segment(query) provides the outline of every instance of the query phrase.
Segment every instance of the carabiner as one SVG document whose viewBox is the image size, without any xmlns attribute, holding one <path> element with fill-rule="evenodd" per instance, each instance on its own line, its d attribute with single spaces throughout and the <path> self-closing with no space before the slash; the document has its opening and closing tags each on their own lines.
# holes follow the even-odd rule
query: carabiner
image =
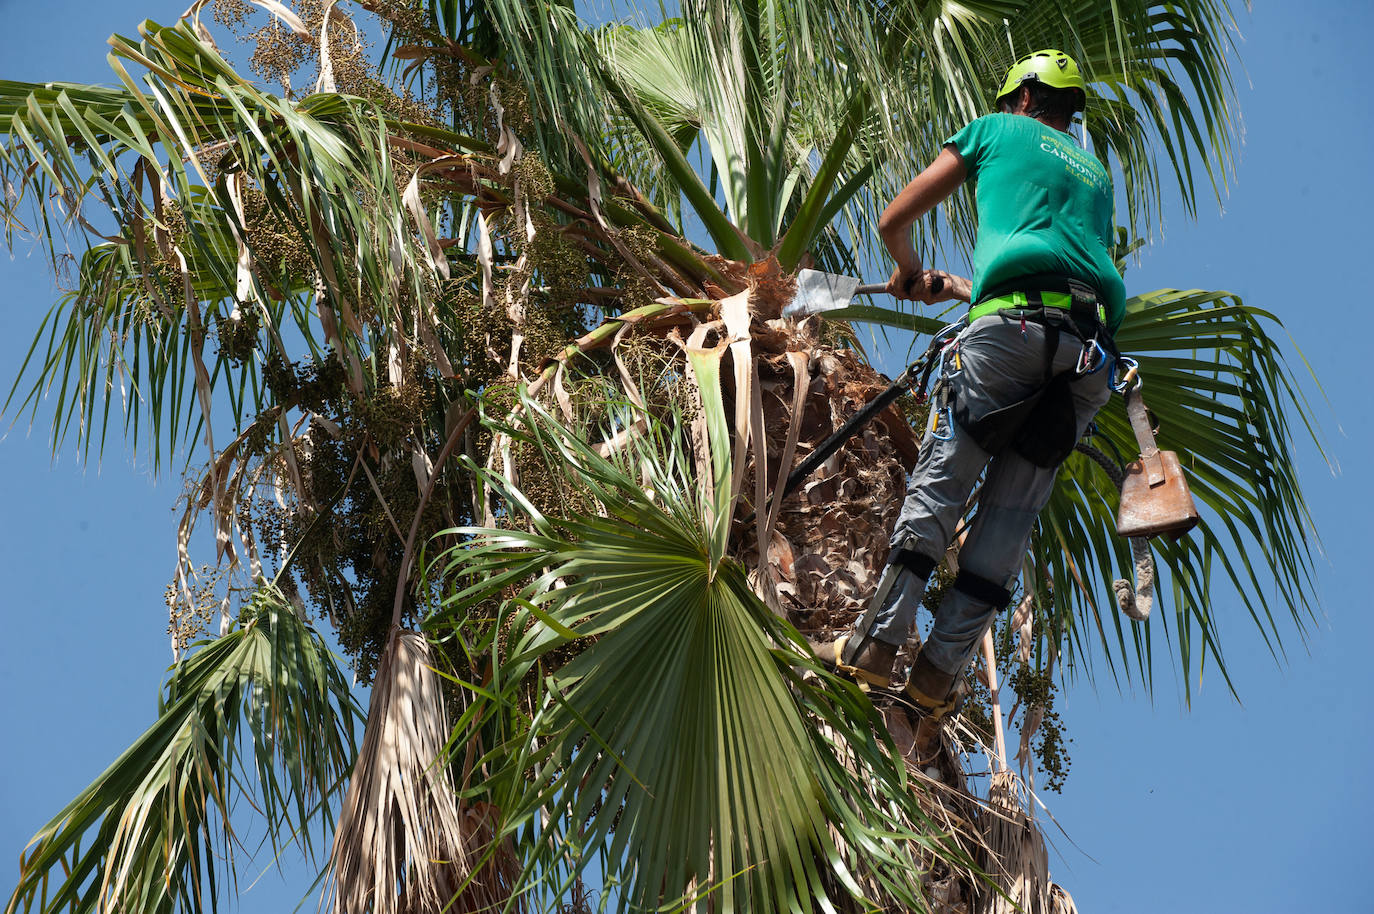
<svg viewBox="0 0 1374 914">
<path fill-rule="evenodd" d="M 947 406 L 935 412 L 936 419 L 933 425 L 931 433 L 932 437 L 938 440 L 944 441 L 949 440 L 953 437 L 953 419 L 951 406 Z M 945 433 L 941 434 L 939 430 L 941 417 L 943 418 L 945 427 Z"/>
<path fill-rule="evenodd" d="M 1139 364 L 1137 360 L 1126 356 L 1120 356 L 1113 364 L 1109 378 L 1109 384 L 1113 390 L 1124 395 L 1130 386 L 1132 381 L 1135 381 L 1135 389 L 1139 390 L 1143 383 L 1139 376 Z M 1125 366 L 1126 370 L 1118 382 L 1117 378 L 1118 366 Z"/>
<path fill-rule="evenodd" d="M 1090 375 L 1101 369 L 1107 363 L 1107 353 L 1095 336 L 1093 339 L 1085 343 L 1080 355 L 1076 369 L 1076 374 L 1081 377 Z"/>
</svg>

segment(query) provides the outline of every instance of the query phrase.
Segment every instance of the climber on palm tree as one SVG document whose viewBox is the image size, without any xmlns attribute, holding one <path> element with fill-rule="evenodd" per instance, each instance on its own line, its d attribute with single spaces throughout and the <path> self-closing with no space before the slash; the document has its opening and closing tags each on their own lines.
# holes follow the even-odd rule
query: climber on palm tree
<svg viewBox="0 0 1374 914">
<path fill-rule="evenodd" d="M 1109 252 L 1113 229 L 1113 190 L 1107 170 L 1067 132 L 1075 114 L 1085 107 L 1085 83 L 1074 61 L 1058 50 L 1030 53 L 1011 68 L 997 97 L 999 113 L 980 117 L 950 139 L 934 162 L 909 183 L 887 207 L 878 227 L 897 265 L 886 290 L 898 297 L 926 303 L 955 299 L 973 302 L 965 328 L 943 350 L 943 373 L 932 395 L 932 418 L 891 542 L 891 552 L 871 605 L 850 633 L 816 648 L 821 659 L 872 685 L 887 687 L 899 647 L 906 641 L 931 573 L 944 556 L 979 474 L 987 474 L 958 557 L 958 573 L 935 613 L 934 625 L 909 671 L 907 692 L 927 721 L 935 722 L 952 708 L 954 687 L 994 615 L 1008 604 L 1036 516 L 1049 499 L 1058 467 L 1110 394 L 1106 365 L 1112 358 L 1111 336 L 1124 317 L 1124 286 Z M 913 244 L 911 226 L 967 181 L 975 182 L 978 223 L 973 280 L 924 268 Z"/>
</svg>

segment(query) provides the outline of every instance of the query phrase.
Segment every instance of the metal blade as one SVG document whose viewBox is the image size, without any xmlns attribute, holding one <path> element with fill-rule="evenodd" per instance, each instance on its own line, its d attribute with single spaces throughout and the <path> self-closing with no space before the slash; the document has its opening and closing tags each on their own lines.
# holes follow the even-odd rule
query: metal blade
<svg viewBox="0 0 1374 914">
<path fill-rule="evenodd" d="M 781 312 L 784 317 L 799 319 L 809 315 L 848 307 L 860 284 L 860 279 L 808 269 L 803 269 L 798 274 L 796 296 Z"/>
</svg>

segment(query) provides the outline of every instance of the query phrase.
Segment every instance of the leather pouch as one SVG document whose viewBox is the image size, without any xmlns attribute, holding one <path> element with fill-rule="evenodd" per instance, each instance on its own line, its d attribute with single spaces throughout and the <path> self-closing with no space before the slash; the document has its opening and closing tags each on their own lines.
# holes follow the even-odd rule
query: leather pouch
<svg viewBox="0 0 1374 914">
<path fill-rule="evenodd" d="M 1125 537 L 1147 537 L 1165 534 L 1177 540 L 1199 522 L 1199 514 L 1193 501 L 1176 452 L 1158 450 L 1139 390 L 1130 390 L 1126 395 L 1128 413 L 1141 450 L 1141 458 L 1127 466 L 1121 495 L 1116 527 L 1118 535 Z"/>
</svg>

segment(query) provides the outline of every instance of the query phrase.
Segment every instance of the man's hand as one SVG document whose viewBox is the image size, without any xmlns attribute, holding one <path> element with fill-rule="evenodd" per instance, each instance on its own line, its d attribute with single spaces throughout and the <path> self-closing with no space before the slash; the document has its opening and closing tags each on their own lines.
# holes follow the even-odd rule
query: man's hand
<svg viewBox="0 0 1374 914">
<path fill-rule="evenodd" d="M 885 290 L 899 300 L 906 300 L 929 304 L 952 300 L 969 301 L 971 296 L 971 281 L 967 278 L 939 270 L 912 269 L 899 267 L 893 273 Z"/>
<path fill-rule="evenodd" d="M 953 300 L 971 302 L 971 281 L 967 278 L 939 270 L 924 271 L 924 284 L 930 293 L 921 300 L 927 303 L 934 303 Z"/>
<path fill-rule="evenodd" d="M 886 292 L 899 300 L 907 300 L 923 302 L 928 291 L 926 275 L 927 271 L 922 270 L 918 264 L 914 267 L 897 267 L 893 272 L 887 284 Z"/>
</svg>

